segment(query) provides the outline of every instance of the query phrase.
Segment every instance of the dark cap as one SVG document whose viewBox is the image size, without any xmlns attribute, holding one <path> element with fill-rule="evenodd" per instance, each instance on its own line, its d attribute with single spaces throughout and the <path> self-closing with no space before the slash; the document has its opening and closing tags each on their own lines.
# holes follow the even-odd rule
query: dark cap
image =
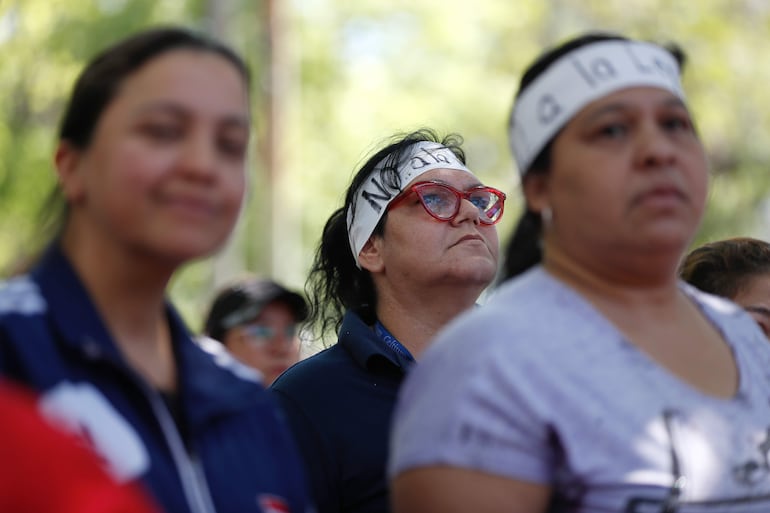
<svg viewBox="0 0 770 513">
<path fill-rule="evenodd" d="M 232 328 L 249 322 L 259 315 L 263 308 L 274 301 L 279 301 L 288 305 L 298 323 L 307 319 L 308 311 L 306 301 L 300 294 L 289 290 L 272 280 L 260 278 L 248 278 L 237 282 L 221 290 L 213 302 L 204 326 L 204 333 L 214 339 L 222 341 L 226 332 Z"/>
</svg>

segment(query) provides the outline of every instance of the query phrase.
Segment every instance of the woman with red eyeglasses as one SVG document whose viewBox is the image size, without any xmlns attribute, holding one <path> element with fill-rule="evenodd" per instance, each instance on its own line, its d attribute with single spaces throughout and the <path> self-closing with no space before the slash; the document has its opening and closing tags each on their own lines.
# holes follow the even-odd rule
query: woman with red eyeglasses
<svg viewBox="0 0 770 513">
<path fill-rule="evenodd" d="M 431 130 L 422 130 L 397 138 L 375 154 L 359 170 L 348 189 L 344 205 L 333 213 L 327 222 L 306 287 L 310 297 L 310 322 L 323 334 L 333 330 L 338 333 L 338 343 L 287 370 L 271 387 L 283 404 L 306 461 L 319 512 L 386 512 L 390 508 L 385 476 L 389 426 L 396 395 L 404 375 L 425 350 L 434 334 L 461 312 L 471 307 L 497 274 L 498 238 L 495 226 L 502 216 L 505 194 L 483 184 L 466 166 L 458 135 L 439 139 Z"/>
</svg>

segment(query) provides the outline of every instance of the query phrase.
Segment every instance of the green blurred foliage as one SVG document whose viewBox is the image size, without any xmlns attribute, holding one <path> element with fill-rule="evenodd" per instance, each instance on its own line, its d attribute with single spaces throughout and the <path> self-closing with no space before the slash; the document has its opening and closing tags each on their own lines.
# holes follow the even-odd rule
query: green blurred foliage
<svg viewBox="0 0 770 513">
<path fill-rule="evenodd" d="M 85 60 L 107 44 L 149 23 L 178 22 L 216 33 L 243 54 L 253 69 L 255 135 L 249 196 L 240 225 L 223 256 L 188 266 L 174 282 L 171 293 L 194 329 L 218 283 L 245 270 L 272 276 L 294 287 L 301 288 L 326 218 L 340 205 L 346 187 L 358 164 L 389 135 L 428 125 L 442 132 L 460 132 L 465 138 L 469 164 L 484 181 L 509 193 L 506 218 L 498 226 L 504 244 L 521 210 L 516 173 L 506 142 L 507 115 L 523 68 L 543 49 L 583 30 L 611 30 L 646 39 L 680 44 L 689 55 L 684 84 L 712 165 L 713 180 L 707 213 L 695 243 L 739 234 L 767 238 L 768 162 L 770 158 L 770 67 L 761 56 L 770 54 L 770 2 L 759 0 L 706 0 L 696 3 L 680 0 L 419 0 L 273 0 L 285 17 L 272 34 L 280 36 L 278 80 L 270 75 L 271 52 L 265 0 L 71 0 L 59 8 L 44 0 L 0 0 L 0 107 L 5 114 L 0 133 L 0 267 L 7 267 L 20 257 L 38 232 L 37 209 L 54 182 L 51 161 L 59 116 L 71 84 Z M 276 168 L 266 158 L 270 136 L 275 138 Z"/>
<path fill-rule="evenodd" d="M 506 217 L 500 225 L 501 240 L 506 241 L 521 208 L 514 167 L 507 147 L 505 129 L 512 98 L 523 69 L 544 48 L 584 30 L 615 31 L 652 41 L 679 44 L 688 56 L 684 84 L 712 165 L 713 180 L 706 216 L 693 244 L 741 234 L 767 238 L 766 202 L 770 181 L 768 169 L 770 132 L 768 81 L 770 68 L 760 57 L 770 51 L 770 3 L 756 0 L 709 0 L 697 3 L 665 0 L 550 0 L 523 2 L 484 0 L 472 2 L 370 0 L 347 3 L 328 0 L 296 1 L 295 23 L 302 48 L 303 94 L 313 108 L 306 110 L 299 126 L 308 160 L 317 159 L 331 171 L 307 176 L 314 186 L 304 189 L 308 206 L 304 229 L 306 233 L 318 233 L 320 221 L 332 207 L 318 202 L 320 194 L 337 195 L 345 187 L 352 167 L 339 169 L 339 162 L 356 163 L 363 149 L 392 131 L 427 124 L 445 130 L 457 130 L 465 136 L 470 166 L 486 181 L 510 192 Z M 345 144 L 339 147 L 317 133 L 333 130 Z"/>
<path fill-rule="evenodd" d="M 60 115 L 75 77 L 84 62 L 99 49 L 147 24 L 158 21 L 164 16 L 181 16 L 186 10 L 180 1 L 179 10 L 163 11 L 154 0 L 131 0 L 73 1 L 68 3 L 66 9 L 56 9 L 46 0 L 4 0 L 0 6 L 0 109 L 5 114 L 0 128 L 0 203 L 3 209 L 0 218 L 0 266 L 7 268 L 22 264 L 40 243 L 39 212 L 45 198 L 56 182 L 51 164 Z"/>
</svg>

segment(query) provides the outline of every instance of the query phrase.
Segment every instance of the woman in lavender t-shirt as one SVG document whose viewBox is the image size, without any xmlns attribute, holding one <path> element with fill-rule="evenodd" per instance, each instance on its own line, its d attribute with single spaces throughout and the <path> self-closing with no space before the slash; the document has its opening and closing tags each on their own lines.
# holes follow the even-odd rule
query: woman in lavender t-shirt
<svg viewBox="0 0 770 513">
<path fill-rule="evenodd" d="M 735 305 L 695 290 L 677 279 L 677 264 L 699 225 L 707 193 L 707 162 L 679 82 L 680 52 L 616 36 L 588 33 L 542 55 L 524 75 L 511 117 L 510 138 L 520 172 L 526 210 L 511 241 L 505 270 L 509 279 L 483 307 L 463 315 L 444 329 L 406 380 L 395 415 L 389 470 L 396 513 L 581 512 L 770 512 L 770 346 L 750 317 Z"/>
</svg>

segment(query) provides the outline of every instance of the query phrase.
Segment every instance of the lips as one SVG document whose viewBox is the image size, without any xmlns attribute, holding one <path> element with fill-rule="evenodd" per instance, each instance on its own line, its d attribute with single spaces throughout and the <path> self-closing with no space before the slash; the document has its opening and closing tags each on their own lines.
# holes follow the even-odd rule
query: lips
<svg viewBox="0 0 770 513">
<path fill-rule="evenodd" d="M 187 195 L 179 195 L 166 198 L 166 205 L 173 209 L 188 215 L 198 217 L 207 217 L 213 215 L 216 210 L 215 206 L 211 201 L 197 196 Z"/>
<path fill-rule="evenodd" d="M 634 203 L 653 203 L 663 205 L 671 203 L 682 203 L 688 201 L 688 196 L 681 188 L 674 184 L 658 184 L 647 189 L 636 196 Z"/>
<path fill-rule="evenodd" d="M 465 242 L 479 241 L 480 242 L 485 243 L 484 238 L 477 234 L 470 234 L 462 237 L 453 245 L 458 245 Z"/>
</svg>

